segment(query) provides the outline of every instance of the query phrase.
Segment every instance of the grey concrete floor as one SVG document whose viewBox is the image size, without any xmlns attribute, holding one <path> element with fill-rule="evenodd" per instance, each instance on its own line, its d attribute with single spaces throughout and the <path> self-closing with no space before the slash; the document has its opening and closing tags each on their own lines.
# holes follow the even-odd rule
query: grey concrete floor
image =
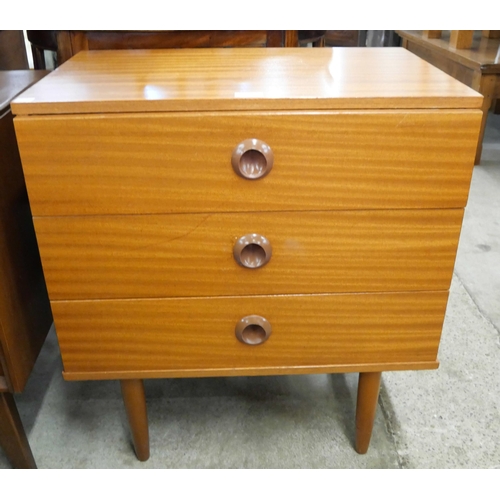
<svg viewBox="0 0 500 500">
<path fill-rule="evenodd" d="M 24 393 L 15 397 L 39 468 L 410 468 L 500 468 L 500 343 L 500 116 L 491 115 L 488 122 L 482 164 L 475 168 L 459 249 L 440 349 L 441 367 L 436 371 L 384 373 L 378 410 L 370 450 L 362 457 L 353 450 L 355 399 L 357 378 L 356 374 L 169 380 L 146 380 L 150 427 L 151 457 L 146 463 L 137 462 L 132 450 L 118 382 L 63 382 L 56 336 L 51 332 Z M 10 468 L 6 458 L 0 449 L 0 468 Z"/>
</svg>

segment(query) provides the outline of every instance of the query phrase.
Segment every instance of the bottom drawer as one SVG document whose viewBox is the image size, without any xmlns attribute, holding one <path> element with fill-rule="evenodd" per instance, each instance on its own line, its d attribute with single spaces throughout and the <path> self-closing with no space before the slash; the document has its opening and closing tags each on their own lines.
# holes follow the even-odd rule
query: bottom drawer
<svg viewBox="0 0 500 500">
<path fill-rule="evenodd" d="M 386 369 L 434 368 L 448 296 L 447 292 L 417 292 L 411 293 L 262 296 L 242 297 L 86 301 L 54 301 L 52 305 L 64 366 L 66 379 L 147 378 L 157 377 L 302 373 L 344 371 L 380 371 Z M 266 319 L 272 330 L 268 339 L 260 345 L 247 345 L 236 338 L 235 328 L 241 318 L 255 314 Z M 263 332 L 258 325 L 253 333 L 258 337 Z"/>
</svg>

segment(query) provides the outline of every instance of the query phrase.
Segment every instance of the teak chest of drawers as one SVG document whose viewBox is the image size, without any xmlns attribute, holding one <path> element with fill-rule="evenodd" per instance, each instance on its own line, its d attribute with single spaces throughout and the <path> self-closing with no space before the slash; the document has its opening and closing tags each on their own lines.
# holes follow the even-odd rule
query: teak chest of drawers
<svg viewBox="0 0 500 500">
<path fill-rule="evenodd" d="M 28 192 L 67 380 L 120 379 L 138 458 L 150 456 L 143 378 L 360 371 L 356 424 L 356 448 L 363 454 L 368 449 L 382 370 L 436 369 L 438 347 L 481 120 L 481 96 L 403 49 L 230 49 L 81 52 L 15 101 L 16 127 Z"/>
</svg>

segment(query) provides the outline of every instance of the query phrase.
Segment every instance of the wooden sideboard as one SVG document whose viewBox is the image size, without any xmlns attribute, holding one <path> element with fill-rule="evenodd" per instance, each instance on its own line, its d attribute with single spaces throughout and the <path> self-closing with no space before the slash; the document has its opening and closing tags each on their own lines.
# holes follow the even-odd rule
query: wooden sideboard
<svg viewBox="0 0 500 500">
<path fill-rule="evenodd" d="M 40 260 L 14 129 L 10 103 L 15 96 L 46 75 L 46 71 L 19 70 L 15 71 L 0 71 L 0 298 L 0 444 L 14 467 L 21 468 L 35 467 L 35 463 L 12 393 L 23 391 L 39 352 L 52 323 L 51 311 Z"/>
<path fill-rule="evenodd" d="M 319 48 L 312 50 L 268 48 L 143 51 L 82 51 L 14 102 L 16 131 L 67 380 L 120 379 L 137 455 L 142 461 L 149 457 L 147 416 L 143 378 L 359 372 L 355 449 L 364 454 L 368 448 L 383 370 L 436 369 L 438 348 L 481 120 L 482 96 L 401 48 Z"/>
</svg>

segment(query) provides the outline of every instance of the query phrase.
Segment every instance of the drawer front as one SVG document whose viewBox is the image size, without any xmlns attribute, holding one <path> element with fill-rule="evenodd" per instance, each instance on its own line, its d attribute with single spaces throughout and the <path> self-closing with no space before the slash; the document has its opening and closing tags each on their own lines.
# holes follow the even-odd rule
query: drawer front
<svg viewBox="0 0 500 500">
<path fill-rule="evenodd" d="M 462 209 L 451 210 L 288 212 L 237 214 L 198 214 L 143 216 L 45 217 L 34 219 L 46 279 L 51 299 L 171 297 L 307 293 L 371 291 L 447 290 L 451 279 L 463 213 Z M 241 237 L 250 234 L 262 235 L 271 245 L 271 252 L 259 241 L 233 249 Z M 251 267 L 271 253 L 270 261 L 258 268 L 243 267 L 236 259 Z"/>
<path fill-rule="evenodd" d="M 448 294 L 444 292 L 418 293 L 285 296 L 144 300 L 56 301 L 52 303 L 65 372 L 68 378 L 112 378 L 123 372 L 142 372 L 144 377 L 173 374 L 190 376 L 190 371 L 288 367 L 328 366 L 358 364 L 435 362 Z M 267 341 L 259 345 L 247 345 L 236 338 L 235 329 L 240 320 L 249 315 L 259 315 L 269 322 L 271 333 Z"/>
<path fill-rule="evenodd" d="M 481 118 L 480 110 L 458 111 L 408 111 L 241 113 L 170 113 L 37 117 L 17 117 L 16 128 L 33 215 L 134 214 L 300 210 L 465 207 Z M 232 166 L 232 154 L 237 145 L 249 138 L 259 139 L 269 145 L 273 153 L 273 166 L 267 176 L 251 181 L 236 174 Z M 257 153 L 236 161 L 236 165 L 271 165 Z"/>
</svg>

